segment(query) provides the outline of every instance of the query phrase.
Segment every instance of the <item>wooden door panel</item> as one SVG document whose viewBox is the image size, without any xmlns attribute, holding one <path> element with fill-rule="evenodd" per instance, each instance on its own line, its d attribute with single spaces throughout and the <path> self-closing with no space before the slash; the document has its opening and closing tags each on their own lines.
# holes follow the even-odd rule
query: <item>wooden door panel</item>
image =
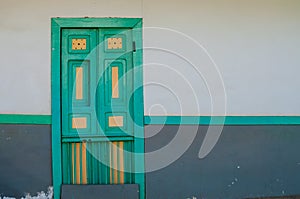
<svg viewBox="0 0 300 199">
<path fill-rule="evenodd" d="M 132 155 L 124 151 L 134 152 L 133 123 L 130 113 L 133 109 L 133 101 L 130 100 L 133 92 L 133 74 L 132 70 L 133 66 L 132 35 L 131 30 L 119 29 L 63 29 L 62 34 L 62 143 L 62 150 L 63 184 L 115 184 L 134 183 L 134 174 L 131 172 L 133 168 L 134 162 Z"/>
</svg>

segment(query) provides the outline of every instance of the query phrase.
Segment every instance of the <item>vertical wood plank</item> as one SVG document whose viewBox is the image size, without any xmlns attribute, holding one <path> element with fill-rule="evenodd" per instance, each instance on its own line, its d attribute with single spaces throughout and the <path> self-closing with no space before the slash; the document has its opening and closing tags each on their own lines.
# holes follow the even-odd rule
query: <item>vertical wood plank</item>
<svg viewBox="0 0 300 199">
<path fill-rule="evenodd" d="M 75 157 L 74 150 L 74 142 L 73 144 L 72 142 L 71 147 L 72 155 L 71 153 L 72 159 L 72 184 L 75 184 L 75 177 L 74 174 L 75 176 L 74 172 L 75 174 L 74 161 L 74 155 Z"/>
<path fill-rule="evenodd" d="M 76 184 L 80 184 L 80 143 L 76 143 Z"/>
<path fill-rule="evenodd" d="M 117 142 L 113 142 L 113 171 L 114 175 L 113 173 L 114 179 L 114 184 L 117 184 L 118 182 L 117 166 Z"/>
<path fill-rule="evenodd" d="M 112 177 L 113 174 L 112 169 L 113 165 L 112 161 L 113 163 L 112 158 L 113 157 L 112 153 L 113 149 L 112 151 L 113 145 L 112 143 L 111 143 L 108 152 L 109 150 L 110 162 L 110 167 L 109 165 L 110 171 L 110 184 L 113 184 L 113 175 Z"/>
<path fill-rule="evenodd" d="M 124 145 L 123 146 L 124 142 L 121 141 L 119 144 L 119 155 L 120 159 L 119 157 L 120 175 L 120 183 L 123 184 L 124 184 L 124 153 L 123 155 Z"/>
<path fill-rule="evenodd" d="M 87 184 L 87 174 L 86 159 L 86 144 L 84 141 L 82 144 L 82 182 L 83 184 Z"/>
</svg>

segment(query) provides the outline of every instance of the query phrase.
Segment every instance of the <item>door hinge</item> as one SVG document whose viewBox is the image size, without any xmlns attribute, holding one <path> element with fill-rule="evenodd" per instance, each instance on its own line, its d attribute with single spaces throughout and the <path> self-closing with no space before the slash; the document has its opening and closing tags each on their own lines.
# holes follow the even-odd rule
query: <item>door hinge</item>
<svg viewBox="0 0 300 199">
<path fill-rule="evenodd" d="M 133 52 L 136 52 L 136 44 L 134 40 L 132 44 Z"/>
</svg>

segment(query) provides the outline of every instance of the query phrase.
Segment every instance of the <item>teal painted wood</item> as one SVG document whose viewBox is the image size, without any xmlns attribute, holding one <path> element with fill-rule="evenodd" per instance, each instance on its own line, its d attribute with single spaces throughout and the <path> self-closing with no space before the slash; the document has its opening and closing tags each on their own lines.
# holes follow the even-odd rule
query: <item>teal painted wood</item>
<svg viewBox="0 0 300 199">
<path fill-rule="evenodd" d="M 90 145 L 93 149 L 93 155 L 99 156 L 99 148 L 102 144 L 96 144 L 95 141 L 98 136 L 114 136 L 113 139 L 107 138 L 106 140 L 116 140 L 120 141 L 127 140 L 127 136 L 132 134 L 133 120 L 129 119 L 130 115 L 129 112 L 133 109 L 132 101 L 128 100 L 133 92 L 132 88 L 133 76 L 130 75 L 132 68 L 132 35 L 130 29 L 71 29 L 62 29 L 62 114 L 62 141 L 64 145 L 74 143 L 72 140 L 77 140 L 78 144 L 82 143 L 82 139 L 77 139 L 83 137 L 92 143 Z M 120 95 L 117 99 L 112 98 L 112 67 L 118 67 L 119 83 L 119 89 Z M 76 71 L 78 68 L 82 69 L 83 77 L 83 98 L 78 100 L 75 95 L 76 87 Z M 109 49 L 106 40 L 111 36 L 123 38 L 122 45 L 122 49 Z M 110 127 L 108 123 L 108 118 L 116 115 L 124 117 L 124 128 L 114 127 Z M 72 117 L 83 117 L 87 118 L 87 128 L 79 129 L 73 128 Z M 86 49 L 82 50 L 74 50 L 70 47 L 73 43 L 72 39 L 82 39 L 86 39 Z M 102 183 L 104 180 L 99 180 L 99 176 L 103 173 L 96 173 L 89 171 L 93 173 L 92 179 L 89 183 Z M 101 164 L 96 157 L 92 161 L 94 164 L 87 166 L 94 171 Z M 70 161 L 69 156 L 63 151 L 62 161 L 64 166 L 66 161 Z M 71 157 L 80 160 L 82 153 L 81 148 L 77 155 L 78 157 Z M 106 149 L 100 153 L 109 154 L 113 152 Z M 66 183 L 70 180 L 64 177 L 62 183 Z M 82 163 L 79 167 L 77 164 L 77 170 L 82 171 Z M 75 177 L 81 178 L 81 173 L 76 173 Z M 97 128 L 98 121 L 101 121 L 101 127 Z M 64 167 L 63 176 L 65 176 L 64 172 L 70 171 Z M 103 79 L 99 85 L 98 84 L 98 78 Z M 93 115 L 95 106 L 97 109 L 97 113 Z M 106 42 L 97 42 L 99 38 Z M 119 172 L 113 177 L 120 176 Z M 132 161 L 129 156 L 130 160 L 124 159 L 124 161 Z M 77 180 L 77 183 L 82 183 L 82 181 Z M 99 88 L 96 94 L 96 87 Z M 71 184 L 74 184 L 74 178 Z M 96 48 L 98 43 L 100 45 Z"/>
<path fill-rule="evenodd" d="M 96 90 L 97 81 L 95 75 L 98 72 L 96 71 L 97 61 L 96 63 L 97 50 L 91 50 L 96 48 L 97 42 L 97 29 L 63 29 L 62 32 L 62 52 L 61 51 L 62 67 L 61 69 L 62 73 L 62 121 L 62 135 L 64 136 L 68 135 L 79 136 L 88 135 L 92 132 L 96 132 L 96 126 L 91 124 L 96 123 L 96 118 L 94 114 L 91 114 L 93 109 L 95 106 L 95 101 L 92 97 Z M 83 100 L 76 100 L 75 97 L 76 90 L 75 86 L 76 78 L 76 68 L 82 67 L 83 79 L 82 83 L 83 95 Z M 83 51 L 79 50 L 78 51 L 70 49 L 72 41 L 69 39 L 83 38 L 83 37 L 87 39 L 87 43 L 86 50 Z M 87 128 L 78 130 L 72 128 L 72 117 L 83 117 L 87 118 Z"/>
<path fill-rule="evenodd" d="M 163 124 L 170 125 L 177 125 L 181 124 L 186 125 L 300 125 L 300 116 L 224 116 L 226 117 L 220 116 L 144 116 L 144 124 L 147 125 Z"/>
<path fill-rule="evenodd" d="M 76 28 L 80 27 L 85 28 L 131 28 L 136 27 L 136 23 L 137 25 L 141 20 L 141 18 L 54 18 L 51 20 L 54 20 L 60 27 L 69 28 Z"/>
<path fill-rule="evenodd" d="M 53 181 L 54 195 L 54 199 L 60 199 L 60 189 L 62 182 L 62 175 L 61 154 L 61 99 L 60 90 L 61 92 L 60 71 L 61 67 L 60 66 L 60 49 L 61 45 L 60 41 L 61 35 L 61 26 L 57 23 L 55 19 L 52 19 L 51 22 L 51 95 L 52 111 L 51 109 L 52 115 L 52 163 Z"/>
<path fill-rule="evenodd" d="M 133 87 L 132 85 L 133 81 L 132 70 L 133 65 L 132 60 L 132 38 L 131 29 L 100 29 L 99 32 L 100 45 L 99 52 L 100 55 L 99 60 L 100 71 L 98 71 L 99 77 L 101 83 L 98 87 L 97 94 L 97 98 L 100 104 L 97 105 L 98 121 L 100 121 L 103 130 L 107 136 L 128 136 L 128 133 L 132 135 L 133 123 L 134 121 L 130 119 L 130 112 L 132 112 L 133 107 L 133 103 L 130 99 L 130 96 L 133 91 Z M 112 98 L 112 76 L 111 78 L 112 67 L 118 67 L 119 81 L 119 98 Z M 123 49 L 108 49 L 106 41 L 104 40 L 113 35 L 115 37 L 121 37 L 123 41 L 122 42 Z M 108 118 L 111 116 L 123 116 L 124 120 L 124 127 L 118 128 L 120 127 L 109 127 L 108 122 Z M 104 101 L 100 99 L 105 99 Z"/>
<path fill-rule="evenodd" d="M 61 119 L 60 111 L 61 109 L 61 89 L 60 79 L 61 75 L 60 71 L 61 69 L 60 60 L 61 32 L 63 28 L 75 28 L 79 27 L 84 28 L 133 28 L 133 37 L 137 38 L 136 43 L 137 48 L 142 47 L 142 19 L 136 18 L 83 18 L 85 19 L 77 18 L 56 18 L 52 20 L 52 63 L 52 79 L 51 77 L 52 85 L 52 114 L 53 124 L 52 133 L 53 175 L 54 199 L 58 199 L 60 196 L 60 187 L 62 182 L 61 139 L 60 135 L 63 130 L 60 123 Z M 143 155 L 144 149 L 143 112 L 143 97 L 143 91 L 142 88 L 134 93 L 133 101 L 137 104 L 137 109 L 133 110 L 134 116 L 134 121 L 139 124 L 134 126 L 133 128 L 137 136 L 141 136 L 141 138 L 134 138 L 134 145 L 132 149 L 142 153 L 139 155 L 134 156 L 134 162 L 132 168 L 142 171 L 142 173 L 135 175 L 132 182 L 138 183 L 140 187 L 140 198 L 145 198 L 145 194 L 144 165 L 144 160 Z M 142 49 L 133 54 L 133 61 L 136 66 L 142 65 Z M 141 77 L 134 78 L 133 87 L 142 85 L 143 81 L 142 74 L 142 69 L 138 70 L 133 73 Z M 91 161 L 94 167 L 96 163 L 91 156 L 87 155 L 88 161 Z M 89 177 L 93 177 L 94 174 L 87 173 Z M 132 47 L 128 41 L 128 48 Z M 97 181 L 96 177 L 94 177 L 92 181 Z M 63 102 L 63 104 L 67 103 L 67 107 L 69 102 Z M 130 178 L 131 174 L 127 174 Z M 125 145 L 124 147 L 129 147 Z"/>
<path fill-rule="evenodd" d="M 104 164 L 109 162 L 109 157 L 114 155 L 119 156 L 121 154 L 113 154 L 111 146 L 108 141 L 100 141 L 98 142 L 87 142 L 87 148 L 90 149 L 86 151 L 86 155 L 87 159 L 86 164 L 87 168 L 87 184 L 110 184 L 109 179 L 117 178 L 118 182 L 120 182 L 121 171 L 116 171 L 110 170 L 109 165 Z M 75 181 L 79 184 L 83 183 L 82 172 L 82 165 L 72 164 L 72 162 L 76 162 L 77 158 L 81 159 L 83 154 L 84 153 L 80 150 L 78 155 L 73 143 L 71 143 L 63 143 L 63 156 L 68 158 L 63 162 L 63 184 L 74 184 Z M 127 172 L 131 168 L 133 163 L 131 160 L 130 154 L 124 154 L 124 168 Z M 132 176 L 132 173 L 124 172 L 124 183 L 134 183 Z M 132 152 L 132 141 L 124 141 L 124 149 Z M 82 143 L 78 143 L 80 147 L 82 147 Z M 72 170 L 78 170 L 81 172 L 75 172 Z M 120 161 L 116 164 L 120 166 Z M 77 182 L 77 176 L 80 179 Z"/>
<path fill-rule="evenodd" d="M 30 115 L 12 114 L 0 114 L 0 124 L 35 124 L 40 125 L 45 124 L 47 125 L 51 124 L 51 115 Z"/>
<path fill-rule="evenodd" d="M 140 20 L 133 29 L 133 36 L 135 39 L 136 51 L 133 55 L 133 60 L 135 68 L 134 73 L 134 90 L 135 90 L 133 98 L 135 103 L 134 116 L 135 125 L 134 126 L 135 137 L 134 144 L 134 150 L 136 154 L 135 157 L 135 162 L 134 166 L 135 170 L 139 172 L 135 174 L 135 182 L 140 185 L 140 199 L 146 198 L 145 191 L 145 173 L 144 175 L 145 170 L 144 149 L 145 148 L 144 143 L 144 107 L 143 84 L 143 46 L 142 37 L 143 39 L 142 30 L 143 22 L 144 21 Z"/>
<path fill-rule="evenodd" d="M 72 180 L 70 174 L 69 176 L 71 168 L 71 167 L 69 163 L 71 162 L 69 159 L 68 161 L 64 161 L 62 162 L 63 178 L 64 183 L 69 184 L 70 184 Z M 64 144 L 62 144 L 62 157 L 71 157 L 70 152 L 69 154 L 70 150 L 70 145 Z"/>
<path fill-rule="evenodd" d="M 129 136 L 126 137 L 122 136 L 107 137 L 99 136 L 100 137 L 95 136 L 91 136 L 77 137 L 65 137 L 64 135 L 62 142 L 79 142 L 88 141 L 86 140 L 93 142 L 104 141 L 108 141 L 108 140 L 112 142 L 115 141 L 133 141 L 134 139 L 133 137 Z"/>
</svg>

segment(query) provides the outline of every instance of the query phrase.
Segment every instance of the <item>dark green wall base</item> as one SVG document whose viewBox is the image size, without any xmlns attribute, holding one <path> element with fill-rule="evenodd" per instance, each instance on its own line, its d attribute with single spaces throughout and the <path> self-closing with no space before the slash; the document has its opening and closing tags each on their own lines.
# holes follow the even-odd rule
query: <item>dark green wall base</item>
<svg viewBox="0 0 300 199">
<path fill-rule="evenodd" d="M 51 129 L 50 125 L 26 125 L 0 124 L 0 195 L 7 196 L 11 196 L 19 198 L 27 193 L 31 193 L 31 195 L 36 195 L 37 192 L 43 191 L 47 191 L 48 187 L 52 185 L 51 160 L 51 142 L 50 137 L 51 133 Z"/>
<path fill-rule="evenodd" d="M 191 197 L 211 199 L 222 198 L 230 199 L 239 198 L 248 198 L 291 195 L 300 195 L 300 155 L 299 151 L 300 135 L 300 126 L 294 126 L 290 125 L 282 126 L 256 126 L 253 125 L 249 126 L 225 126 L 221 136 L 217 144 L 211 153 L 203 159 L 198 159 L 198 153 L 208 126 L 199 126 L 198 133 L 190 148 L 176 161 L 163 169 L 146 174 L 146 187 L 147 199 L 171 199 L 193 198 Z M 167 144 L 176 134 L 178 127 L 177 125 L 165 125 L 159 133 L 150 138 L 146 139 L 146 150 L 147 152 L 159 149 Z M 145 129 L 146 136 L 151 135 L 163 126 L 155 125 L 148 125 Z M 180 126 L 187 134 L 192 130 L 191 125 Z"/>
</svg>

